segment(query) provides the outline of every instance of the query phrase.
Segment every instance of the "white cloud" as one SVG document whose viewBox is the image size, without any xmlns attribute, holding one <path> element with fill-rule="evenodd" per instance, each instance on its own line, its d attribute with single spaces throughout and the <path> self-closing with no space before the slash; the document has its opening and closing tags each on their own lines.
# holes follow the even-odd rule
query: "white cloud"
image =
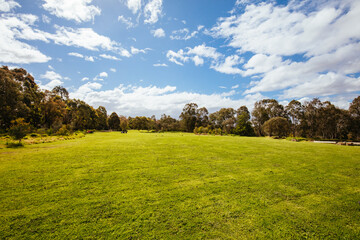
<svg viewBox="0 0 360 240">
<path fill-rule="evenodd" d="M 199 56 L 208 58 L 215 59 L 215 60 L 223 56 L 221 53 L 217 52 L 216 48 L 207 46 L 203 43 L 204 44 L 196 46 L 193 48 L 187 48 L 188 50 L 188 54 L 194 54 Z"/>
<path fill-rule="evenodd" d="M 88 81 L 90 79 L 87 77 L 85 77 L 80 80 L 82 81 Z"/>
<path fill-rule="evenodd" d="M 94 89 L 95 87 L 100 89 L 102 85 L 91 86 L 90 84 L 82 87 L 75 91 L 70 93 L 71 98 L 80 98 L 94 107 L 105 106 L 109 113 L 114 111 L 120 114 L 128 116 L 150 116 L 154 114 L 158 117 L 165 113 L 177 118 L 181 112 L 185 104 L 191 102 L 195 102 L 201 107 L 206 107 L 211 112 L 216 111 L 223 107 L 232 107 L 236 109 L 240 106 L 245 105 L 252 109 L 255 102 L 265 97 L 258 93 L 257 94 L 247 95 L 243 99 L 232 100 L 229 96 L 233 95 L 234 91 L 218 94 L 202 94 L 190 92 L 177 92 L 176 87 L 172 86 L 159 87 L 155 86 L 141 87 L 125 86 L 121 85 L 113 89 L 99 91 Z"/>
<path fill-rule="evenodd" d="M 106 54 L 100 54 L 99 56 L 103 58 L 112 60 L 121 61 L 121 59 L 115 56 L 110 55 Z"/>
<path fill-rule="evenodd" d="M 69 54 L 67 55 L 72 56 L 80 58 L 84 58 L 84 56 L 82 54 L 74 52 L 67 53 Z"/>
<path fill-rule="evenodd" d="M 173 52 L 175 51 L 169 50 L 166 55 L 166 56 L 168 59 L 168 60 L 177 64 L 183 66 L 183 63 L 180 62 L 187 62 L 189 58 L 190 57 L 184 56 L 187 54 L 181 49 L 177 52 Z"/>
<path fill-rule="evenodd" d="M 168 67 L 168 65 L 164 63 L 160 64 L 162 63 L 157 63 L 152 65 L 155 67 Z"/>
<path fill-rule="evenodd" d="M 94 62 L 94 57 L 92 56 L 85 56 L 85 58 L 83 58 L 87 61 Z"/>
<path fill-rule="evenodd" d="M 120 49 L 118 48 L 119 44 L 107 37 L 102 35 L 97 34 L 92 28 L 79 28 L 75 29 L 70 27 L 56 26 L 56 33 L 48 36 L 51 39 L 57 44 L 69 46 L 82 47 L 91 50 L 96 51 L 100 49 L 117 51 L 116 50 Z"/>
<path fill-rule="evenodd" d="M 152 50 L 150 48 L 140 49 L 138 49 L 132 46 L 131 49 L 131 53 L 134 54 L 142 53 L 146 54 L 148 52 L 146 51 Z"/>
<path fill-rule="evenodd" d="M 86 61 L 94 62 L 94 57 L 92 56 L 85 56 L 79 53 L 73 52 L 68 53 L 69 56 L 73 56 L 75 57 L 82 58 Z"/>
<path fill-rule="evenodd" d="M 184 28 L 183 29 L 172 31 L 172 35 L 170 35 L 170 39 L 175 40 L 188 40 L 194 37 L 198 34 L 198 31 L 193 31 L 191 34 L 189 30 L 190 29 Z"/>
<path fill-rule="evenodd" d="M 102 72 L 98 75 L 101 77 L 105 77 L 103 78 L 108 77 L 108 74 L 106 72 Z"/>
<path fill-rule="evenodd" d="M 88 21 L 93 20 L 95 16 L 101 14 L 101 9 L 93 5 L 89 5 L 93 0 L 75 0 L 77 1 L 71 0 L 44 0 L 45 3 L 42 5 L 44 9 L 50 12 L 50 14 L 54 15 L 60 18 L 64 18 L 68 20 L 73 20 L 79 23 Z"/>
<path fill-rule="evenodd" d="M 141 9 L 142 1 L 140 0 L 127 0 L 126 4 L 128 8 L 132 11 L 133 14 L 135 14 Z"/>
<path fill-rule="evenodd" d="M 49 24 L 51 21 L 51 20 L 48 16 L 44 15 L 42 15 L 42 21 L 45 23 Z"/>
<path fill-rule="evenodd" d="M 121 22 L 127 26 L 127 30 L 129 28 L 131 28 L 135 26 L 132 22 L 131 18 L 130 17 L 128 18 L 125 17 L 121 15 L 122 16 L 118 16 L 118 21 Z"/>
<path fill-rule="evenodd" d="M 250 89 L 246 90 L 245 94 L 261 92 L 280 91 L 279 95 L 283 98 L 314 96 L 334 96 L 359 91 L 360 55 L 360 27 L 358 23 L 360 12 L 360 2 L 347 0 L 341 1 L 297 1 L 293 0 L 286 5 L 277 5 L 273 2 L 264 3 L 247 5 L 242 14 L 233 15 L 225 18 L 219 18 L 218 22 L 209 32 L 213 37 L 226 39 L 228 46 L 235 48 L 239 56 L 234 55 L 226 58 L 224 62 L 218 61 L 210 67 L 218 71 L 229 74 L 240 74 L 244 76 L 249 76 L 254 79 L 250 84 Z M 254 54 L 245 64 L 241 66 L 242 62 L 241 53 Z M 245 4 L 251 2 L 239 1 L 237 4 Z"/>
<path fill-rule="evenodd" d="M 162 13 L 162 0 L 151 0 L 145 5 L 144 10 L 144 14 L 145 18 L 144 23 L 153 24 L 157 22 Z"/>
<path fill-rule="evenodd" d="M 40 78 L 49 80 L 51 81 L 44 85 L 43 85 L 40 83 L 39 85 L 41 89 L 52 90 L 55 86 L 59 86 L 63 84 L 65 82 L 61 81 L 63 80 L 63 77 L 59 74 L 53 71 L 46 71 L 46 73 L 41 75 L 40 74 Z"/>
<path fill-rule="evenodd" d="M 353 1 L 350 5 L 348 0 L 341 4 L 339 4 L 339 8 L 330 7 L 326 7 L 310 14 L 299 11 L 294 11 L 288 6 L 275 6 L 271 3 L 256 5 L 248 5 L 243 15 L 221 18 L 217 25 L 211 29 L 212 35 L 216 37 L 220 37 L 229 39 L 229 45 L 244 51 L 273 55 L 286 55 L 301 54 L 305 53 L 310 56 L 327 53 L 336 49 L 344 44 L 346 44 L 360 37 L 360 27 L 358 23 L 359 5 L 359 1 Z M 350 6 L 350 10 L 346 14 L 342 14 L 347 11 Z"/>
<path fill-rule="evenodd" d="M 194 63 L 196 66 L 203 65 L 204 64 L 204 60 L 197 55 L 193 57 L 192 58 L 192 59 Z"/>
<path fill-rule="evenodd" d="M 21 5 L 15 1 L 11 0 L 0 0 L 0 11 L 5 12 L 10 12 L 13 8 L 20 7 L 21 7 Z"/>
<path fill-rule="evenodd" d="M 313 79 L 310 81 L 306 81 L 292 88 L 285 90 L 283 95 L 281 97 L 286 99 L 289 98 L 297 98 L 307 96 L 311 96 L 315 97 L 322 96 L 342 94 L 360 91 L 360 78 L 352 78 L 344 76 L 331 72 L 319 75 L 317 79 Z"/>
<path fill-rule="evenodd" d="M 232 85 L 231 89 L 235 89 L 239 88 L 239 85 L 238 84 L 233 86 Z"/>
<path fill-rule="evenodd" d="M 114 72 L 118 71 L 114 68 L 110 68 L 110 71 Z"/>
<path fill-rule="evenodd" d="M 34 15 L 28 14 L 2 14 L 0 17 L 0 53 L 0 62 L 7 63 L 23 64 L 34 63 L 43 63 L 49 61 L 51 58 L 47 56 L 42 53 L 36 48 L 26 43 L 19 41 L 20 39 L 29 40 L 39 40 L 43 41 L 48 42 L 48 41 L 44 35 L 44 32 L 34 29 L 32 27 L 38 19 L 38 17 Z"/>
<path fill-rule="evenodd" d="M 243 63 L 243 59 L 241 58 L 237 55 L 233 55 L 225 58 L 225 61 L 221 63 L 217 63 L 213 65 L 210 67 L 219 72 L 227 74 L 239 74 L 243 73 L 243 71 L 235 66 L 239 65 L 239 64 Z"/>
<path fill-rule="evenodd" d="M 168 60 L 175 63 L 179 65 L 184 65 L 182 64 L 186 62 L 191 58 L 195 64 L 196 66 L 201 65 L 205 62 L 203 58 L 208 58 L 214 61 L 223 56 L 221 53 L 217 52 L 216 48 L 205 46 L 207 45 L 203 44 L 201 45 L 196 46 L 193 48 L 186 48 L 187 52 L 182 49 L 181 49 L 177 52 L 175 52 L 171 50 L 168 51 L 166 57 L 167 55 Z"/>
<path fill-rule="evenodd" d="M 50 65 L 48 65 L 48 68 L 52 70 L 54 70 L 54 68 Z"/>
<path fill-rule="evenodd" d="M 129 51 L 125 49 L 121 48 L 118 50 L 118 54 L 121 56 L 126 57 L 131 57 L 131 55 Z"/>
<path fill-rule="evenodd" d="M 247 76 L 259 73 L 263 73 L 268 72 L 273 69 L 281 66 L 282 65 L 289 63 L 290 61 L 283 62 L 281 57 L 273 55 L 272 56 L 268 56 L 263 54 L 257 54 L 252 57 L 249 60 L 244 66 L 247 70 L 242 75 Z"/>
<path fill-rule="evenodd" d="M 84 99 L 87 95 L 91 94 L 94 90 L 98 90 L 101 89 L 102 85 L 102 84 L 95 82 L 88 82 L 82 85 L 77 89 L 75 93 L 70 93 L 72 98 L 74 96 L 75 98 Z"/>
<path fill-rule="evenodd" d="M 153 35 L 153 36 L 158 38 L 165 37 L 165 31 L 161 28 L 159 28 L 155 30 L 151 30 L 151 32 Z"/>
</svg>

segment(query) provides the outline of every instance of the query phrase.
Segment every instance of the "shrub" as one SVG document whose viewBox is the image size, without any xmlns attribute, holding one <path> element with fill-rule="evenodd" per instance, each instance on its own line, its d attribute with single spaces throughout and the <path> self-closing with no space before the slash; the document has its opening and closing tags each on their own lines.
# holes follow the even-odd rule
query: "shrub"
<svg viewBox="0 0 360 240">
<path fill-rule="evenodd" d="M 290 125 L 289 121 L 285 118 L 281 117 L 275 117 L 270 119 L 264 123 L 263 128 L 264 132 L 269 136 L 275 136 L 282 137 L 287 136 L 290 132 Z"/>
<path fill-rule="evenodd" d="M 58 135 L 64 136 L 68 136 L 70 133 L 70 131 L 68 130 L 66 125 L 62 125 L 62 126 L 57 132 Z"/>
<path fill-rule="evenodd" d="M 9 135 L 15 140 L 19 140 L 19 145 L 21 142 L 21 141 L 26 135 L 30 128 L 30 127 L 29 123 L 26 123 L 23 118 L 18 118 L 18 119 L 11 121 L 12 125 L 9 130 Z"/>
</svg>

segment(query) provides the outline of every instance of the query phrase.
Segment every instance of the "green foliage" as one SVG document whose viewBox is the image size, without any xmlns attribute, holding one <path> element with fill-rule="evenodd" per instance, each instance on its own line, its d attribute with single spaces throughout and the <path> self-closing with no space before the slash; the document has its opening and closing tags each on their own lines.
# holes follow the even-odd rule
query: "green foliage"
<svg viewBox="0 0 360 240">
<path fill-rule="evenodd" d="M 268 136 L 272 136 L 283 137 L 288 136 L 290 132 L 290 126 L 289 122 L 286 118 L 280 117 L 274 117 L 265 122 L 263 126 L 263 130 Z"/>
<path fill-rule="evenodd" d="M 62 127 L 55 133 L 58 135 L 64 136 L 68 136 L 70 133 L 70 131 L 67 125 L 62 125 Z"/>
<path fill-rule="evenodd" d="M 120 120 L 117 114 L 118 113 L 113 112 L 110 116 L 108 120 L 109 128 L 112 130 L 119 130 L 120 128 Z"/>
<path fill-rule="evenodd" d="M 142 133 L 130 130 L 128 134 L 97 132 L 80 139 L 33 145 L 23 149 L 0 149 L 0 234 L 2 239 L 66 239 L 70 238 L 87 239 L 307 239 L 358 239 L 360 228 L 359 182 L 360 148 L 263 138 L 197 135 L 184 133 Z"/>
<path fill-rule="evenodd" d="M 15 140 L 19 140 L 19 144 L 21 141 L 26 135 L 29 131 L 30 130 L 30 126 L 29 123 L 26 123 L 23 118 L 19 118 L 10 122 L 12 124 L 9 130 L 9 135 Z"/>
</svg>

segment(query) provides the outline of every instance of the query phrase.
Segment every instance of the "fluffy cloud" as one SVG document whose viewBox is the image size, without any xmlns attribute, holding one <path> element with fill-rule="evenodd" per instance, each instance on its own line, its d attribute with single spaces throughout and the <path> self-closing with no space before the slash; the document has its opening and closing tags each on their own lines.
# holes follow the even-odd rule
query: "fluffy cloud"
<svg viewBox="0 0 360 240">
<path fill-rule="evenodd" d="M 146 51 L 152 50 L 150 48 L 140 49 L 138 49 L 132 46 L 131 49 L 131 53 L 134 54 L 142 53 L 146 54 L 148 52 Z"/>
<path fill-rule="evenodd" d="M 192 58 L 192 59 L 194 63 L 196 66 L 203 65 L 204 64 L 204 60 L 200 57 L 197 55 L 193 57 Z"/>
<path fill-rule="evenodd" d="M 141 6 L 142 5 L 141 0 L 127 0 L 126 4 L 129 9 L 131 10 L 133 14 L 135 14 L 140 10 Z"/>
<path fill-rule="evenodd" d="M 38 19 L 38 17 L 34 15 L 28 14 L 2 14 L 0 17 L 0 53 L 0 62 L 9 63 L 14 63 L 18 64 L 22 63 L 26 64 L 31 63 L 41 63 L 49 61 L 51 58 L 43 54 L 39 50 L 32 46 L 19 40 L 27 40 L 39 40 L 43 41 L 48 42 L 47 38 L 44 36 L 44 32 L 32 28 L 32 27 Z"/>
<path fill-rule="evenodd" d="M 93 5 L 89 5 L 93 0 L 75 0 L 77 1 L 71 0 L 44 0 L 43 8 L 48 11 L 52 14 L 60 18 L 64 18 L 68 20 L 73 20 L 79 23 L 82 22 L 86 22 L 94 19 L 95 16 L 101 14 L 101 9 Z"/>
<path fill-rule="evenodd" d="M 217 61 L 210 66 L 220 72 L 231 74 L 239 74 L 243 76 L 252 76 L 255 80 L 250 83 L 251 88 L 244 92 L 248 94 L 260 92 L 279 91 L 282 98 L 289 98 L 311 96 L 329 96 L 360 91 L 358 75 L 360 71 L 360 26 L 357 22 L 360 14 L 360 2 L 347 0 L 341 1 L 324 1 L 314 2 L 293 0 L 287 5 L 275 5 L 273 2 L 247 5 L 244 9 L 243 13 L 224 18 L 220 18 L 215 26 L 208 33 L 216 38 L 225 38 L 228 42 L 228 46 L 234 48 L 238 55 L 227 56 L 224 61 Z M 243 66 L 242 53 L 253 54 Z M 246 5 L 250 1 L 238 1 L 238 4 Z"/>
<path fill-rule="evenodd" d="M 102 72 L 98 75 L 101 77 L 108 77 L 108 74 L 106 72 Z"/>
<path fill-rule="evenodd" d="M 187 62 L 189 59 L 190 58 L 184 55 L 188 54 L 184 52 L 185 51 L 181 49 L 177 52 L 173 52 L 175 51 L 170 50 L 167 52 L 166 57 L 167 57 L 169 61 L 174 62 L 176 64 L 183 66 L 183 63 L 181 62 Z"/>
<path fill-rule="evenodd" d="M 338 8 L 332 7 L 326 7 L 310 14 L 299 11 L 296 11 L 288 6 L 275 6 L 271 3 L 256 5 L 248 5 L 242 15 L 221 18 L 217 25 L 210 30 L 214 37 L 220 37 L 229 39 L 229 46 L 241 49 L 243 51 L 273 55 L 282 55 L 305 54 L 309 56 L 322 54 L 330 52 L 360 37 L 360 26 L 357 24 L 360 5 L 359 1 L 343 1 Z"/>
<path fill-rule="evenodd" d="M 203 44 L 201 45 L 196 46 L 192 48 L 187 47 L 185 52 L 182 48 L 177 52 L 175 52 L 171 50 L 168 51 L 166 57 L 167 55 L 168 60 L 175 63 L 179 65 L 182 65 L 190 59 L 192 59 L 195 65 L 201 65 L 205 62 L 203 58 L 208 58 L 214 61 L 223 56 L 221 53 L 217 52 L 216 48 L 205 46 L 207 45 Z"/>
<path fill-rule="evenodd" d="M 134 27 L 134 23 L 133 25 L 131 18 L 127 18 L 121 15 L 122 16 L 118 16 L 118 21 L 121 22 L 127 26 L 127 29 L 130 28 Z"/>
<path fill-rule="evenodd" d="M 241 74 L 243 71 L 236 67 L 233 67 L 243 63 L 243 59 L 236 55 L 232 55 L 225 58 L 225 61 L 221 63 L 216 63 L 210 67 L 219 72 L 229 74 Z"/>
<path fill-rule="evenodd" d="M 145 5 L 144 10 L 144 14 L 145 18 L 144 23 L 153 24 L 157 22 L 162 13 L 162 0 L 151 0 Z"/>
<path fill-rule="evenodd" d="M 51 35 L 49 33 L 48 38 L 53 40 L 57 44 L 69 46 L 81 47 L 85 48 L 89 50 L 98 51 L 99 49 L 110 50 L 117 50 L 119 44 L 107 37 L 102 35 L 97 34 L 92 28 L 79 28 L 75 29 L 70 27 L 56 26 L 56 33 Z"/>
<path fill-rule="evenodd" d="M 100 73 L 93 78 L 94 81 L 103 81 L 105 77 L 106 79 L 108 76 L 107 72 L 102 72 Z"/>
<path fill-rule="evenodd" d="M 85 62 L 86 61 L 94 62 L 94 57 L 92 56 L 85 56 L 84 60 L 85 58 Z"/>
<path fill-rule="evenodd" d="M 83 100 L 95 107 L 101 106 L 105 106 L 108 112 L 116 112 L 119 114 L 129 116 L 150 116 L 154 114 L 158 117 L 165 113 L 177 118 L 181 112 L 184 105 L 190 102 L 196 102 L 200 107 L 204 106 L 211 112 L 216 111 L 223 107 L 232 107 L 236 109 L 240 106 L 246 105 L 251 109 L 255 102 L 265 97 L 258 93 L 256 94 L 246 95 L 243 99 L 233 100 L 228 96 L 235 94 L 233 91 L 217 94 L 203 94 L 188 92 L 177 92 L 175 86 L 155 87 L 157 86 L 139 87 L 127 86 L 121 85 L 112 89 L 100 91 L 101 85 L 92 85 L 95 83 L 87 83 L 74 92 L 69 93 L 72 98 L 78 98 Z"/>
<path fill-rule="evenodd" d="M 22 6 L 18 3 L 12 0 L 0 0 L 0 11 L 5 12 L 10 12 L 13 8 L 20 7 Z"/>
<path fill-rule="evenodd" d="M 165 31 L 161 28 L 157 28 L 159 29 L 153 30 L 150 32 L 154 35 L 153 36 L 158 38 L 165 37 Z"/>
<path fill-rule="evenodd" d="M 40 76 L 41 79 L 45 79 L 50 80 L 47 84 L 43 85 L 40 83 L 39 85 L 41 89 L 51 90 L 56 86 L 62 85 L 65 82 L 61 81 L 63 80 L 63 77 L 59 74 L 53 71 L 46 71 L 46 73 L 41 75 Z"/>
</svg>

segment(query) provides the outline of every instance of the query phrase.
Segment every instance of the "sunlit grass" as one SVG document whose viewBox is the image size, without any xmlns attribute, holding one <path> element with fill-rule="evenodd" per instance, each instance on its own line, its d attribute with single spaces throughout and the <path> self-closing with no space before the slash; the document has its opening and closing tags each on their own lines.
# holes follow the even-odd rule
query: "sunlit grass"
<svg viewBox="0 0 360 240">
<path fill-rule="evenodd" d="M 37 239 L 92 238 L 145 239 L 149 238 L 164 239 L 226 239 L 277 238 L 360 239 L 360 147 L 353 147 L 269 139 L 223 136 L 201 136 L 183 133 L 140 133 L 132 130 L 127 135 L 116 132 L 91 134 L 80 139 L 32 145 L 16 149 L 0 149 L 0 238 L 20 239 L 29 238 Z"/>
</svg>

